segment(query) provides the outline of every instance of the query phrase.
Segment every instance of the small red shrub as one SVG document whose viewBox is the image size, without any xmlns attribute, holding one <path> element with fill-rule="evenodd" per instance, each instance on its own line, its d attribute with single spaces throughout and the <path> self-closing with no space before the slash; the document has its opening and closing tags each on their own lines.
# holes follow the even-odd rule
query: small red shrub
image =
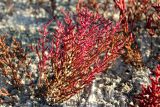
<svg viewBox="0 0 160 107">
<path fill-rule="evenodd" d="M 150 77 L 151 83 L 151 84 L 146 87 L 142 85 L 142 90 L 140 94 L 136 95 L 136 97 L 135 97 L 138 102 L 138 105 L 141 107 L 160 107 L 160 64 L 159 64 L 154 71 L 152 71 L 155 75 L 154 79 L 153 77 Z"/>
<path fill-rule="evenodd" d="M 42 36 L 39 40 L 38 44 L 35 48 L 34 52 L 35 52 L 39 60 L 37 65 L 38 80 L 29 69 L 31 62 L 28 58 L 28 54 L 22 49 L 22 45 L 14 39 L 11 46 L 6 45 L 5 38 L 1 37 L 0 40 L 0 68 L 2 75 L 11 85 L 17 91 L 16 95 L 20 96 L 15 98 L 15 94 L 13 94 L 5 87 L 0 90 L 0 103 L 6 103 L 14 105 L 18 102 L 22 102 L 20 98 L 24 94 L 31 97 L 37 98 L 37 97 L 41 100 L 45 100 L 51 104 L 60 103 L 68 99 L 82 90 L 83 88 L 92 83 L 92 81 L 97 73 L 100 73 L 106 70 L 120 55 L 126 42 L 130 40 L 129 36 L 125 36 L 119 31 L 121 22 L 118 22 L 114 25 L 111 21 L 106 19 L 99 14 L 88 10 L 86 7 L 81 7 L 78 3 L 77 8 L 77 13 L 72 15 L 74 17 L 71 17 L 70 13 L 64 12 L 63 11 L 64 17 L 63 23 L 62 21 L 57 21 L 57 28 L 53 29 L 53 33 L 47 30 L 49 25 L 51 24 L 53 20 L 50 21 L 42 27 L 44 28 L 39 31 L 42 35 Z M 25 82 L 23 77 L 29 79 L 29 83 Z M 9 101 L 6 101 L 6 97 L 10 97 Z"/>
<path fill-rule="evenodd" d="M 63 12 L 65 17 L 64 18 L 64 23 L 57 20 L 57 29 L 55 29 L 55 33 L 53 34 L 53 38 L 49 44 L 48 40 L 46 35 L 50 33 L 46 30 L 48 26 L 52 21 L 51 21 L 44 26 L 42 31 L 40 31 L 43 35 L 39 42 L 37 47 L 36 52 L 39 58 L 39 63 L 38 67 L 40 75 L 39 84 L 40 87 L 46 87 L 47 90 L 44 96 L 45 96 L 48 101 L 52 103 L 55 102 L 61 102 L 69 98 L 77 93 L 92 82 L 96 74 L 102 72 L 108 68 L 112 64 L 114 60 L 120 56 L 120 52 L 123 48 L 124 44 L 127 39 L 126 37 L 116 33 L 119 29 L 119 22 L 114 26 L 111 21 L 107 20 L 97 13 L 92 12 L 85 8 L 78 8 L 77 13 L 74 17 L 74 21 L 69 14 L 70 13 Z"/>
</svg>

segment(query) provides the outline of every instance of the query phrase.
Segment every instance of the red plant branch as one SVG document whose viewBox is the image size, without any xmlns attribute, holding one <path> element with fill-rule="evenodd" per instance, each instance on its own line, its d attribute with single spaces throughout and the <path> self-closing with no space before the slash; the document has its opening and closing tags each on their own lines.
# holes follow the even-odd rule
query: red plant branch
<svg viewBox="0 0 160 107">
<path fill-rule="evenodd" d="M 160 105 L 160 65 L 157 65 L 156 69 L 153 72 L 155 75 L 154 79 L 153 77 L 150 77 L 151 83 L 150 85 L 146 87 L 142 85 L 142 92 L 135 97 L 137 100 L 140 107 L 159 107 Z"/>
<path fill-rule="evenodd" d="M 94 78 L 96 74 L 101 72 L 108 68 L 116 58 L 120 56 L 120 51 L 122 50 L 125 43 L 126 39 L 123 35 L 118 35 L 117 32 L 119 28 L 119 22 L 114 27 L 111 21 L 107 20 L 97 13 L 90 12 L 87 8 L 81 8 L 77 10 L 74 21 L 69 14 L 63 11 L 64 15 L 64 23 L 57 20 L 57 25 L 58 27 L 52 37 L 53 37 L 51 43 L 48 42 L 46 34 L 47 30 L 48 24 L 45 25 L 43 30 L 42 37 L 39 42 L 36 52 L 39 58 L 39 63 L 40 81 L 39 79 L 40 86 L 47 86 L 46 97 L 49 102 L 60 102 L 69 98 L 77 93 L 87 85 L 91 83 Z M 51 77 L 51 79 L 48 78 Z M 49 23 L 50 24 L 51 20 Z"/>
</svg>

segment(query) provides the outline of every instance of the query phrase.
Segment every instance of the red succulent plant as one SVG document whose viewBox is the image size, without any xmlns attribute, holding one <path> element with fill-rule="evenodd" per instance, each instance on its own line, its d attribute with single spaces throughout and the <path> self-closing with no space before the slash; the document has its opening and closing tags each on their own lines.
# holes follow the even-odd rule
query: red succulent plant
<svg viewBox="0 0 160 107">
<path fill-rule="evenodd" d="M 38 80 L 33 76 L 29 68 L 31 61 L 28 61 L 28 57 L 26 53 L 22 48 L 19 42 L 13 41 L 13 47 L 7 46 L 4 38 L 0 38 L 0 54 L 2 54 L 0 58 L 0 69 L 4 78 L 8 78 L 12 84 L 13 87 L 16 86 L 16 89 L 19 90 L 17 94 L 23 94 L 25 88 L 31 97 L 37 98 L 44 99 L 50 104 L 60 103 L 68 99 L 82 90 L 83 88 L 92 83 L 92 81 L 97 73 L 100 73 L 106 70 L 120 55 L 126 42 L 130 41 L 130 37 L 126 36 L 121 33 L 120 28 L 121 21 L 114 24 L 110 20 L 106 19 L 101 15 L 96 12 L 90 11 L 85 7 L 80 7 L 80 4 L 78 4 L 76 13 L 72 15 L 69 13 L 63 11 L 64 16 L 62 21 L 57 21 L 57 25 L 55 29 L 52 30 L 55 32 L 50 32 L 47 27 L 54 21 L 52 20 L 46 24 L 38 31 L 43 35 L 39 40 L 38 44 L 35 48 L 35 52 L 38 58 L 37 68 Z M 7 103 L 4 98 L 10 96 L 10 99 L 14 99 L 14 95 L 12 95 L 5 87 L 0 90 L 0 103 Z M 22 82 L 23 77 L 29 78 L 29 83 Z M 9 101 L 14 105 L 18 99 Z M 38 81 L 38 83 L 34 81 Z"/>
<path fill-rule="evenodd" d="M 151 84 L 146 87 L 142 85 L 142 92 L 135 97 L 138 102 L 138 105 L 141 107 L 160 107 L 160 64 L 159 64 L 154 71 L 152 71 L 155 75 L 155 77 L 150 77 L 151 83 Z"/>
<path fill-rule="evenodd" d="M 63 12 L 64 14 L 64 22 L 57 21 L 57 28 L 53 34 L 53 38 L 49 44 L 49 40 L 47 34 L 50 34 L 46 29 L 52 21 L 51 21 L 44 26 L 42 31 L 40 31 L 43 35 L 39 42 L 38 47 L 37 45 L 36 52 L 39 59 L 39 63 L 38 67 L 40 75 L 39 84 L 40 87 L 46 87 L 46 91 L 45 96 L 48 102 L 61 102 L 69 98 L 77 93 L 92 82 L 96 74 L 104 71 L 112 64 L 114 60 L 120 56 L 120 51 L 122 50 L 125 43 L 129 38 L 124 36 L 117 33 L 119 30 L 119 26 L 120 22 L 114 26 L 111 21 L 104 18 L 104 17 L 97 13 L 92 12 L 85 8 L 77 8 L 77 14 L 75 14 L 73 18 L 67 12 Z"/>
</svg>

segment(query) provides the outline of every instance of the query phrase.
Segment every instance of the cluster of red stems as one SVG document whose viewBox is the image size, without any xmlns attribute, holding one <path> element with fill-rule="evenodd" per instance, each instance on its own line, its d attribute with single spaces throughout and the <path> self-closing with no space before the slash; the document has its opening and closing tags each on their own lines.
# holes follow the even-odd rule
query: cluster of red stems
<svg viewBox="0 0 160 107">
<path fill-rule="evenodd" d="M 116 5 L 115 5 L 120 11 L 120 18 L 123 18 L 122 24 L 123 28 L 124 34 L 129 34 L 127 33 L 132 32 L 132 34 L 134 37 L 134 39 L 137 35 L 140 36 L 141 36 L 142 32 L 147 32 L 151 37 L 154 36 L 159 36 L 160 34 L 160 1 L 158 0 L 154 3 L 151 2 L 151 0 L 128 0 L 128 4 L 126 4 L 124 0 L 114 0 L 114 1 Z M 157 67 L 155 71 L 152 72 L 155 74 L 155 78 L 151 77 L 150 76 L 151 83 L 152 84 L 144 88 L 144 85 L 142 85 L 142 92 L 134 97 L 139 107 L 159 107 L 160 105 L 160 65 L 157 65 Z M 125 45 L 125 47 L 127 50 L 127 54 L 124 56 L 123 57 L 125 62 L 132 65 L 137 67 L 142 66 L 144 65 L 142 59 L 142 57 L 138 48 L 137 47 L 133 48 L 131 48 L 132 44 L 133 44 L 134 40 L 130 40 L 132 41 L 132 43 L 130 42 Z M 156 56 L 159 57 L 159 56 L 160 55 Z"/>
<path fill-rule="evenodd" d="M 97 13 L 92 12 L 85 8 L 79 8 L 77 5 L 77 13 L 75 19 L 73 20 L 68 12 L 64 12 L 64 22 L 57 21 L 57 30 L 56 28 L 53 34 L 47 31 L 47 27 L 51 24 L 52 20 L 45 24 L 41 30 L 39 31 L 42 35 L 39 41 L 37 46 L 35 47 L 35 51 L 37 55 L 39 60 L 38 65 L 38 81 L 37 85 L 39 89 L 45 89 L 44 93 L 38 93 L 44 96 L 48 103 L 54 103 L 61 102 L 68 99 L 80 91 L 86 86 L 90 84 L 94 78 L 96 74 L 101 72 L 108 68 L 116 58 L 120 56 L 120 52 L 123 48 L 125 41 L 128 41 L 128 37 L 126 37 L 122 34 L 118 34 L 117 32 L 120 26 L 120 22 L 114 26 L 111 21 L 107 20 L 102 16 Z M 10 47 L 6 45 L 4 37 L 1 37 L 1 71 L 3 76 L 8 77 L 9 83 L 10 84 L 18 88 L 22 87 L 26 84 L 21 80 L 23 76 L 23 74 L 29 74 L 24 77 L 29 77 L 30 81 L 29 85 L 35 86 L 31 80 L 32 76 L 32 72 L 27 69 L 28 65 L 30 65 L 30 60 L 26 65 L 25 61 L 27 61 L 27 55 L 20 46 L 19 43 L 14 40 Z M 8 96 L 13 97 L 7 90 L 3 88 L 0 94 L 2 96 Z M 47 38 L 50 33 L 52 36 L 51 38 Z M 2 97 L 1 99 L 1 103 L 5 102 Z M 51 42 L 49 40 L 52 38 Z"/>
<path fill-rule="evenodd" d="M 57 23 L 58 28 L 53 35 L 53 39 L 49 46 L 50 47 L 45 47 L 44 43 L 45 44 L 47 40 L 46 36 L 47 32 L 43 32 L 43 37 L 40 41 L 36 49 L 36 54 L 37 53 L 40 60 L 39 65 L 40 79 L 39 84 L 43 84 L 41 83 L 44 82 L 48 90 L 46 94 L 49 101 L 57 102 L 62 100 L 66 100 L 77 93 L 86 86 L 90 84 L 94 78 L 95 74 L 103 71 L 110 66 L 113 61 L 119 56 L 122 49 L 127 39 L 124 35 L 120 35 L 116 34 L 119 26 L 118 22 L 114 27 L 109 20 L 107 20 L 98 14 L 93 13 L 84 8 L 78 10 L 77 16 L 74 23 L 68 15 L 70 13 L 64 13 L 65 17 L 64 19 L 65 25 L 59 21 Z M 50 80 L 42 77 L 46 77 L 50 69 L 54 76 L 54 80 Z M 45 26 L 43 31 L 47 31 Z M 51 69 L 49 67 L 51 63 Z"/>
<path fill-rule="evenodd" d="M 27 87 L 31 88 L 32 91 L 38 91 L 39 96 L 34 92 L 33 96 L 43 97 L 49 104 L 60 103 L 68 99 L 74 95 L 78 93 L 87 86 L 91 84 L 96 74 L 104 71 L 122 54 L 124 54 L 124 47 L 128 50 L 124 58 L 126 63 L 142 63 L 142 60 L 139 49 L 132 49 L 131 46 L 134 41 L 134 29 L 139 25 L 135 25 L 141 19 L 138 17 L 146 13 L 147 9 L 154 8 L 155 11 L 146 17 L 146 27 L 151 35 L 159 33 L 157 29 L 159 28 L 159 24 L 153 16 L 155 16 L 160 19 L 158 12 L 160 7 L 156 4 L 150 5 L 150 0 L 141 0 L 144 1 L 139 4 L 143 7 L 138 7 L 139 5 L 136 0 L 129 0 L 128 6 L 123 0 L 114 0 L 115 5 L 120 11 L 120 17 L 119 21 L 114 24 L 110 20 L 106 19 L 101 15 L 96 12 L 91 11 L 86 7 L 81 7 L 82 2 L 77 3 L 77 10 L 73 17 L 68 12 L 62 11 L 64 15 L 64 21 L 57 21 L 57 28 L 55 28 L 53 32 L 48 31 L 48 26 L 52 23 L 54 19 L 45 24 L 39 31 L 42 36 L 39 40 L 38 44 L 33 50 L 38 58 L 37 69 L 38 79 L 37 85 L 35 82 L 34 73 L 30 71 L 30 67 L 32 60 L 28 58 L 28 53 L 23 49 L 20 42 L 17 42 L 14 38 L 11 45 L 6 44 L 5 37 L 0 37 L 0 72 L 6 84 L 10 85 L 19 90 L 22 88 Z M 159 70 L 160 66 L 158 66 L 156 72 L 156 80 L 151 78 L 152 85 L 142 89 L 142 94 L 137 95 L 137 100 L 139 97 L 140 105 L 150 104 L 158 104 L 160 98 L 159 79 Z M 0 90 L 0 103 L 6 103 L 18 101 L 13 94 L 11 94 L 5 87 Z M 147 93 L 149 93 L 154 102 L 147 100 L 149 103 L 145 101 Z M 6 102 L 5 97 L 9 97 L 11 100 L 7 101 Z M 30 82 L 25 82 L 28 80 Z"/>
<path fill-rule="evenodd" d="M 155 77 L 151 76 L 150 75 L 151 84 L 146 87 L 143 85 L 142 86 L 142 90 L 140 94 L 136 95 L 135 99 L 138 101 L 140 107 L 159 107 L 160 105 L 160 63 L 153 72 L 152 70 L 153 74 L 155 74 Z"/>
</svg>

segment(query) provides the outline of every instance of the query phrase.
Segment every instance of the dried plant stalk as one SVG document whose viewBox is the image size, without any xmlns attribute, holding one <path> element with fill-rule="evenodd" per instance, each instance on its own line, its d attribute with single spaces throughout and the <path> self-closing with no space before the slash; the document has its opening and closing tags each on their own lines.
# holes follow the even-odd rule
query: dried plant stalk
<svg viewBox="0 0 160 107">
<path fill-rule="evenodd" d="M 22 50 L 22 46 L 19 41 L 18 43 L 15 38 L 12 38 L 12 42 L 11 45 L 7 45 L 6 40 L 6 36 L 1 36 L 0 39 L 0 71 L 3 78 L 4 76 L 4 84 L 9 85 L 17 89 L 19 89 L 25 85 L 24 81 L 25 80 L 21 79 L 25 77 L 31 80 L 31 77 L 28 76 L 31 74 L 28 69 L 30 63 L 31 62 L 27 61 L 27 55 L 23 49 Z M 2 99 L 1 98 L 4 98 L 6 96 L 11 97 L 9 98 L 14 99 L 12 95 L 7 91 L 9 90 L 4 87 L 1 90 L 0 88 L 0 99 L 2 103 L 7 102 L 9 103 L 11 101 L 5 101 Z M 12 104 L 14 101 L 13 99 L 13 101 Z"/>
</svg>

